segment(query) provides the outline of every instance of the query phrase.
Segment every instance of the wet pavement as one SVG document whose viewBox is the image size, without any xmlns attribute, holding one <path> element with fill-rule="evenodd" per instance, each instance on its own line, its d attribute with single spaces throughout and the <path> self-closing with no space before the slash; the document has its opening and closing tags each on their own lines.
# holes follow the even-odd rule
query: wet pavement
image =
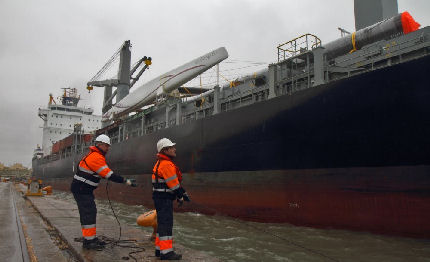
<svg viewBox="0 0 430 262">
<path fill-rule="evenodd" d="M 0 192 L 1 196 L 0 207 L 0 239 L 2 239 L 0 246 L 0 261 L 105 261 L 158 261 L 154 254 L 154 246 L 149 234 L 131 225 L 121 224 L 121 228 L 113 217 L 98 214 L 97 221 L 97 235 L 112 241 L 103 251 L 84 250 L 80 241 L 81 233 L 81 227 L 79 221 L 79 216 L 76 204 L 46 196 L 41 197 L 33 196 L 23 197 L 26 187 L 20 184 L 16 185 L 9 183 L 0 183 Z M 182 261 L 218 261 L 218 259 L 211 257 L 205 253 L 189 249 L 175 243 L 175 251 L 184 255 Z M 119 238 L 121 232 L 120 244 L 112 244 Z"/>
<path fill-rule="evenodd" d="M 21 223 L 22 230 L 25 236 L 28 254 L 29 254 L 30 261 L 62 262 L 69 261 L 78 261 L 71 253 L 66 244 L 59 237 L 57 231 L 47 223 L 33 207 L 32 203 L 27 199 L 23 197 L 23 192 L 19 190 L 23 190 L 26 188 L 19 185 L 11 185 L 14 196 L 15 201 Z"/>
<path fill-rule="evenodd" d="M 15 195 L 10 183 L 0 183 L 0 199 L 1 197 L 0 206 L 0 237 L 1 241 L 0 250 L 0 261 L 30 261 L 28 255 L 27 248 L 24 235 L 22 231 L 21 223 L 19 217 L 15 203 L 14 199 Z"/>
</svg>

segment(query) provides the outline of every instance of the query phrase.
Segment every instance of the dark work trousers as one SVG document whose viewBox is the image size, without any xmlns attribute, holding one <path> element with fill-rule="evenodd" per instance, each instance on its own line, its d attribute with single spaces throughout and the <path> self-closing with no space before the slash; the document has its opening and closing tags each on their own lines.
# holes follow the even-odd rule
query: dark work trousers
<svg viewBox="0 0 430 262">
<path fill-rule="evenodd" d="M 153 198 L 155 207 L 157 212 L 157 234 L 158 232 L 160 238 L 166 236 L 172 236 L 173 220 L 173 200 L 169 199 L 161 198 Z"/>
<path fill-rule="evenodd" d="M 97 210 L 93 194 L 79 194 L 73 193 L 73 195 L 76 201 L 78 208 L 80 216 L 80 219 L 81 225 L 91 225 L 96 224 L 96 220 Z"/>
</svg>

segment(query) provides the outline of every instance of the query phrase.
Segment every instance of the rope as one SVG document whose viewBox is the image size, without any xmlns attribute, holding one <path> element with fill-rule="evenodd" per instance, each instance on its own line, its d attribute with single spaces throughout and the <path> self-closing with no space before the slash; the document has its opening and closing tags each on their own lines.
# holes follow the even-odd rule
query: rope
<svg viewBox="0 0 430 262">
<path fill-rule="evenodd" d="M 112 55 L 112 56 L 106 63 L 96 74 L 96 75 L 91 78 L 90 82 L 99 79 L 101 75 L 103 75 L 112 65 L 117 59 L 119 56 L 122 46 Z"/>
<path fill-rule="evenodd" d="M 223 64 L 235 64 L 246 63 L 246 65 L 239 67 L 220 69 L 219 71 L 220 77 L 230 84 L 233 82 L 228 79 L 237 78 L 241 76 L 245 76 L 250 73 L 242 72 L 239 71 L 250 68 L 257 68 L 263 65 L 267 65 L 267 63 L 261 62 L 235 60 L 222 61 Z M 199 84 L 196 83 L 195 86 L 212 87 L 216 82 L 216 72 L 214 66 L 211 69 L 205 72 L 198 76 L 201 80 Z M 196 77 L 187 82 L 188 83 L 196 82 Z M 211 82 L 206 82 L 209 80 L 214 80 Z M 204 83 L 201 82 L 204 80 Z"/>
<path fill-rule="evenodd" d="M 228 60 L 223 63 L 247 63 L 257 65 L 266 65 L 269 63 L 265 62 L 249 61 L 245 60 L 231 59 Z"/>
<path fill-rule="evenodd" d="M 109 243 L 113 248 L 113 246 L 117 246 L 121 248 L 126 248 L 137 249 L 128 253 L 128 257 L 122 257 L 123 260 L 127 260 L 131 257 L 134 261 L 138 261 L 137 260 L 133 255 L 134 254 L 140 253 L 145 251 L 145 248 L 137 246 L 138 244 L 137 240 L 133 239 L 127 239 L 121 240 L 121 238 L 122 228 L 119 220 L 112 206 L 109 196 L 109 189 L 108 191 L 109 180 L 107 180 L 106 187 L 106 192 L 109 204 L 115 218 L 118 224 L 119 228 L 119 236 L 117 241 L 112 238 L 101 236 L 102 240 L 103 240 L 107 243 Z"/>
<path fill-rule="evenodd" d="M 122 232 L 122 228 L 119 220 L 112 206 L 112 204 L 109 197 L 109 191 L 108 189 L 109 181 L 107 181 L 106 186 L 106 192 L 109 204 L 109 205 L 118 224 L 119 228 L 119 236 L 117 240 L 113 238 L 102 235 L 99 235 L 98 238 L 102 241 L 106 243 L 106 245 L 110 245 L 112 248 L 115 246 L 122 248 L 126 248 L 135 249 L 134 251 L 130 251 L 127 256 L 122 257 L 123 260 L 129 260 L 131 257 L 134 261 L 138 262 L 137 258 L 132 255 L 135 254 L 140 253 L 145 251 L 145 248 L 138 246 L 139 242 L 138 243 L 136 239 L 125 239 L 121 240 Z M 75 243 L 76 242 L 83 242 L 83 237 L 79 237 L 81 238 L 74 238 Z"/>
</svg>

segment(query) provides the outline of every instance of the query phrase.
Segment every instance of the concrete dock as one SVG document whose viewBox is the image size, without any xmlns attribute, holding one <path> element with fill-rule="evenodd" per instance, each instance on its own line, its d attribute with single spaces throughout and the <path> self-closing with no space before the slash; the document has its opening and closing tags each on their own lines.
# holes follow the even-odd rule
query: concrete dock
<svg viewBox="0 0 430 262">
<path fill-rule="evenodd" d="M 87 250 L 83 249 L 80 241 L 81 233 L 81 228 L 79 220 L 79 215 L 76 204 L 56 199 L 51 196 L 23 196 L 27 188 L 21 184 L 15 184 L 10 183 L 0 183 L 0 194 L 1 198 L 0 205 L 0 236 L 2 240 L 0 244 L 0 261 L 44 261 L 48 262 L 61 261 L 158 261 L 154 254 L 154 245 L 149 234 L 130 225 L 121 224 L 121 240 L 131 240 L 117 244 L 109 243 L 103 251 Z M 106 237 L 113 240 L 118 240 L 119 234 L 119 229 L 116 219 L 104 216 L 97 216 L 97 235 Z M 183 255 L 183 261 L 218 261 L 218 259 L 209 256 L 205 253 L 189 249 L 175 243 L 174 247 L 177 252 Z"/>
</svg>

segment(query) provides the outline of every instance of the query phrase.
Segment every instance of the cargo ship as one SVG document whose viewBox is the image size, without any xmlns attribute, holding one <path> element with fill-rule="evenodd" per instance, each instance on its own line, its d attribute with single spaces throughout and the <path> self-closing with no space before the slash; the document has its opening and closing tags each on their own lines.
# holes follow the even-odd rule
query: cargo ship
<svg viewBox="0 0 430 262">
<path fill-rule="evenodd" d="M 94 86 L 104 86 L 103 127 L 89 134 L 77 129 L 67 138 L 70 142 L 55 153 L 33 158 L 33 174 L 58 189 L 68 190 L 76 165 L 90 144 L 90 139 L 99 134 L 108 134 L 113 142 L 106 161 L 115 172 L 136 179 L 140 187 L 131 189 L 114 183 L 110 184 L 110 198 L 130 204 L 139 204 L 152 207 L 151 173 L 155 158 L 157 141 L 165 136 L 177 143 L 177 164 L 184 173 L 184 186 L 191 195 L 192 202 L 179 210 L 224 215 L 251 221 L 282 223 L 321 228 L 345 229 L 411 237 L 430 238 L 430 120 L 430 91 L 428 80 L 430 69 L 430 27 L 421 28 L 408 13 L 404 12 L 365 26 L 332 42 L 325 44 L 315 35 L 307 34 L 277 46 L 278 62 L 269 65 L 267 69 L 235 79 L 226 85 L 218 85 L 199 93 L 185 92 L 184 83 L 227 58 L 226 48 L 216 49 L 143 85 L 133 92 L 128 94 L 137 66 L 131 68 L 127 61 L 129 41 L 120 48 L 122 68 L 117 79 L 100 81 L 93 79 L 89 83 L 89 91 Z M 107 193 L 103 185 L 95 191 L 98 196 L 105 197 Z M 146 67 L 151 64 L 147 57 L 141 61 Z M 118 102 L 113 105 L 112 98 L 115 94 Z M 112 86 L 118 87 L 112 94 Z"/>
</svg>

